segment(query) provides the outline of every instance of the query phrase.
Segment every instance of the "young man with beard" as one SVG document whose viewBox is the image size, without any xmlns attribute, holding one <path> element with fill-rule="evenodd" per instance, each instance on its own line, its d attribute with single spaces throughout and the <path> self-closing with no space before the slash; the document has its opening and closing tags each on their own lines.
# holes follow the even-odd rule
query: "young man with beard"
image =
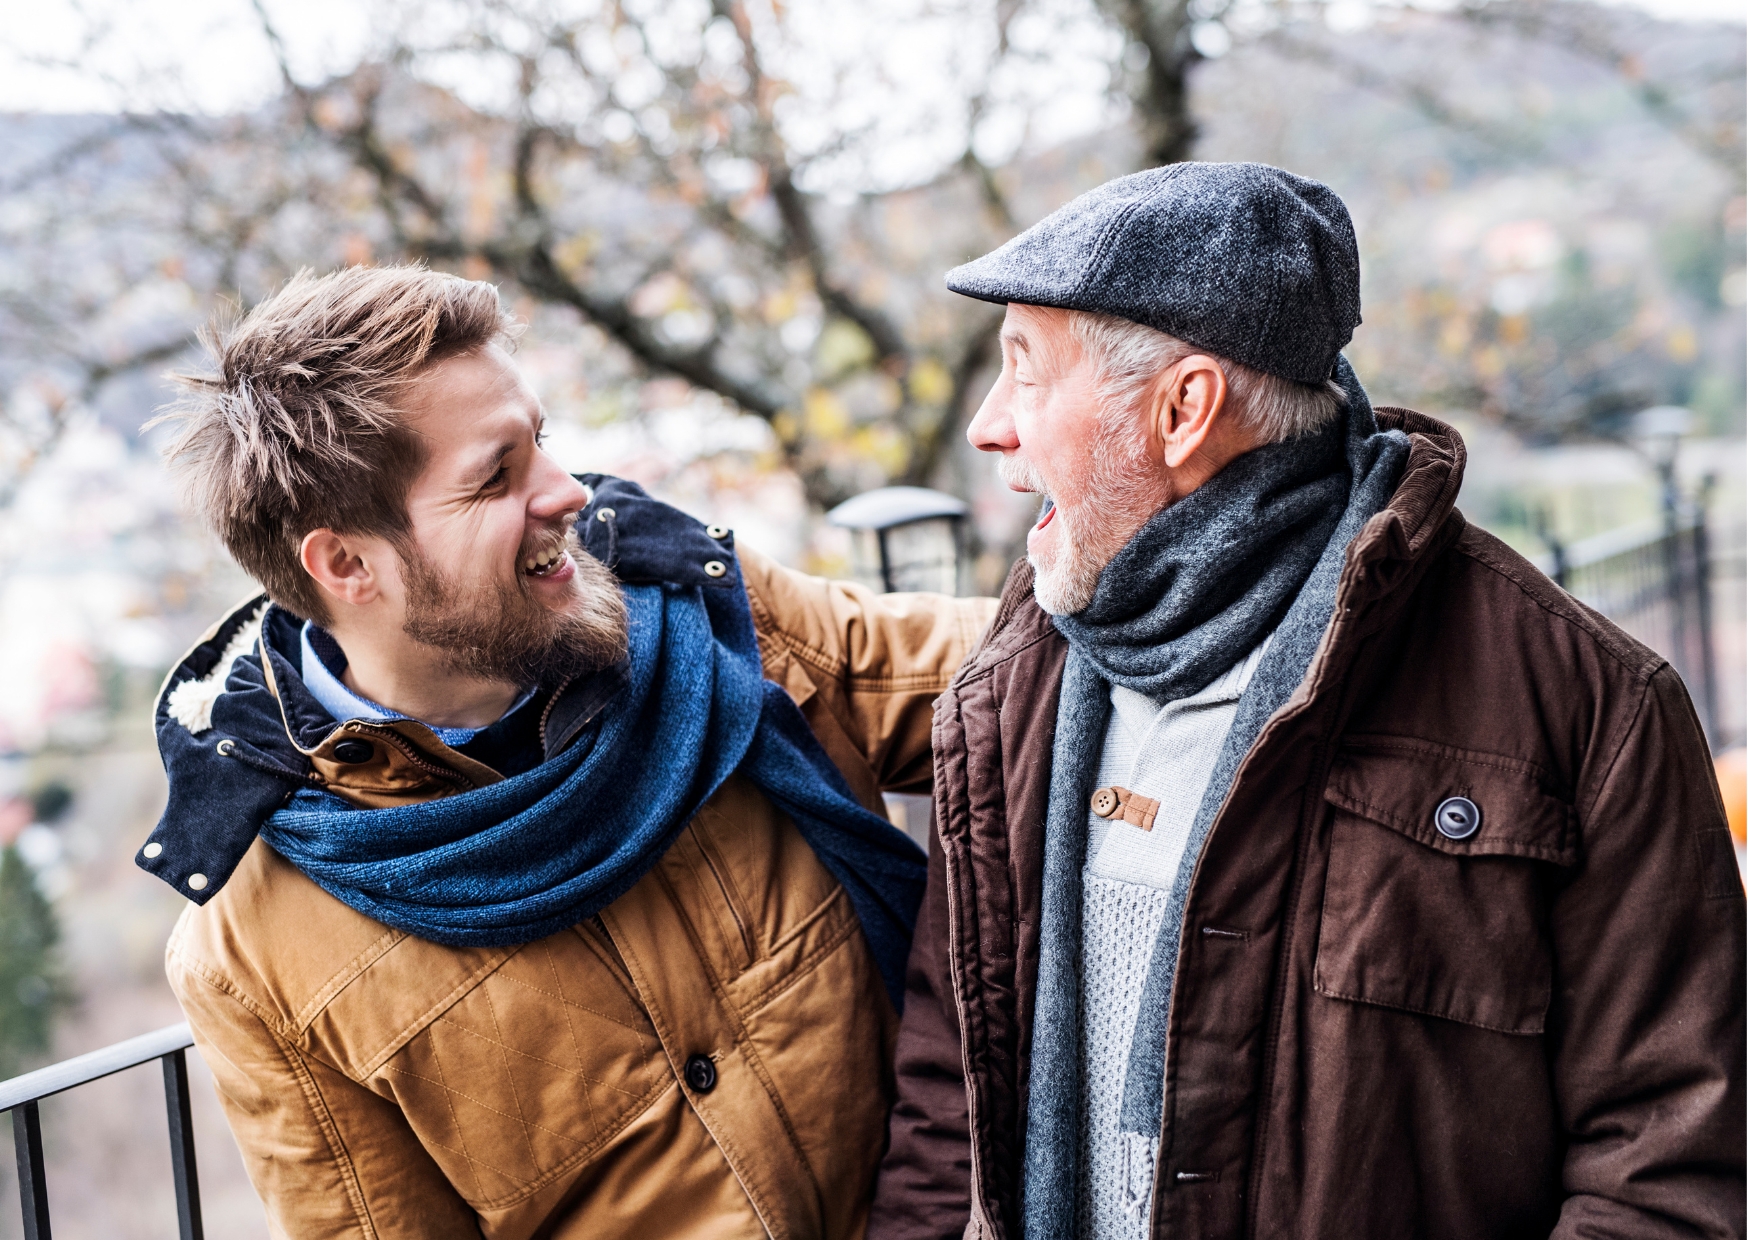
<svg viewBox="0 0 1748 1240">
<path fill-rule="evenodd" d="M 1336 1238 L 1742 1235 L 1744 1206 L 1743 895 L 1705 743 L 1676 672 L 1456 512 L 1465 449 L 1450 427 L 1405 409 L 1373 409 L 1341 351 L 1359 320 L 1358 252 L 1345 206 L 1327 187 L 1263 165 L 1181 164 L 1116 180 L 1075 201 L 997 251 L 948 274 L 949 288 L 1006 305 L 1002 373 L 968 432 L 1013 487 L 1047 497 L 991 630 L 936 708 L 937 830 L 898 1047 L 899 1094 L 869 1237 Z"/>
<path fill-rule="evenodd" d="M 860 1236 L 884 1136 L 897 999 L 924 867 L 922 854 L 878 814 L 881 789 L 924 789 L 930 781 L 929 710 L 994 605 L 925 595 L 882 596 L 790 572 L 614 478 L 569 476 L 541 450 L 542 410 L 505 349 L 512 330 L 493 287 L 408 267 L 298 277 L 215 340 L 216 373 L 190 381 L 173 456 L 227 547 L 266 589 L 216 625 L 169 677 L 156 711 L 169 803 L 137 860 L 191 900 L 168 945 L 166 965 L 277 1236 L 312 1237 Z"/>
</svg>

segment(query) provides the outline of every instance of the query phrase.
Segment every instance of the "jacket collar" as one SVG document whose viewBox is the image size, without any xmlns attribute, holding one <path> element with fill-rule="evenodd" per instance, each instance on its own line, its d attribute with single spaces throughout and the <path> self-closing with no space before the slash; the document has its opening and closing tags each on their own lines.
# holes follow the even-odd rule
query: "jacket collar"
<svg viewBox="0 0 1748 1240">
<path fill-rule="evenodd" d="M 198 904 L 220 891 L 266 819 L 302 787 L 323 787 L 362 807 L 373 808 L 447 796 L 500 780 L 500 773 L 444 744 L 417 720 L 336 720 L 307 692 L 298 669 L 302 620 L 258 595 L 234 608 L 198 641 L 166 678 L 155 707 L 155 728 L 170 787 L 164 813 L 135 860 Z M 582 544 L 624 581 L 710 590 L 743 588 L 732 531 L 703 524 L 651 497 L 634 483 L 604 475 L 579 475 L 592 494 L 577 523 Z M 572 745 L 626 682 L 624 668 L 612 668 L 587 679 L 546 686 L 538 733 L 545 758 Z"/>
</svg>

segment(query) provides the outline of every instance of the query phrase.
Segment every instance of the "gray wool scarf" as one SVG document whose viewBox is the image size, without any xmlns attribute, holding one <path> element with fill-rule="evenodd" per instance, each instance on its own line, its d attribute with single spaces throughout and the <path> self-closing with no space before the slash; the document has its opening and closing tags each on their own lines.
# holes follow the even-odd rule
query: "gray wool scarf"
<svg viewBox="0 0 1748 1240">
<path fill-rule="evenodd" d="M 1185 904 L 1197 859 L 1239 766 L 1265 723 L 1302 681 L 1331 616 L 1347 547 L 1368 519 L 1388 504 L 1406 461 L 1409 441 L 1400 431 L 1380 432 L 1365 392 L 1344 357 L 1333 376 L 1347 394 L 1346 415 L 1318 434 L 1261 448 L 1240 458 L 1190 495 L 1156 514 L 1103 571 L 1089 607 L 1054 622 L 1070 644 L 1059 703 L 1045 835 L 1040 945 L 1023 1175 L 1023 1233 L 1038 1240 L 1075 1234 L 1081 1023 L 1081 924 L 1088 807 L 1108 721 L 1110 685 L 1118 683 L 1165 702 L 1202 690 L 1273 631 L 1273 638 L 1240 702 L 1192 827 L 1150 963 L 1125 1078 L 1121 1123 L 1125 1132 L 1157 1135 L 1161 1127 L 1165 1042 Z"/>
</svg>

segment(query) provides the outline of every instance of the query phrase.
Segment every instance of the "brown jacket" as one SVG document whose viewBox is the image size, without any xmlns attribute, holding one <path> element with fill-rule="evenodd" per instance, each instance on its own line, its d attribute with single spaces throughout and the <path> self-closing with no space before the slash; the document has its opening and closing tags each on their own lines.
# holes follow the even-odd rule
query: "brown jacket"
<svg viewBox="0 0 1748 1240">
<path fill-rule="evenodd" d="M 896 1022 L 848 900 L 788 820 L 751 783 L 734 776 L 703 808 L 651 872 L 596 918 L 521 948 L 445 948 L 390 929 L 337 902 L 258 840 L 227 885 L 207 905 L 186 909 L 168 945 L 167 967 L 277 1236 L 361 1238 L 763 1236 L 807 1238 L 860 1236 L 891 1097 L 890 1048 Z M 994 602 L 873 593 L 791 572 L 744 548 L 740 552 L 767 675 L 787 688 L 863 802 L 878 809 L 881 788 L 917 792 L 929 784 L 929 708 L 988 619 Z M 497 778 L 450 751 L 421 726 L 396 728 L 387 767 L 357 766 L 359 803 L 406 799 L 421 770 L 448 768 L 422 796 Z M 701 1091 L 683 1070 L 699 1054 L 714 1066 L 715 1085 Z M 343 795 L 348 767 L 330 762 L 323 772 Z"/>
<path fill-rule="evenodd" d="M 1151 1233 L 1158 1238 L 1742 1235 L 1744 1205 L 1744 901 L 1705 744 L 1676 673 L 1454 511 L 1465 451 L 1449 427 L 1408 411 L 1381 410 L 1379 420 L 1412 433 L 1411 457 L 1395 496 L 1349 547 L 1334 617 L 1305 680 L 1249 752 L 1201 854 L 1187 904 L 1169 1034 Z M 937 832 L 898 1046 L 899 1092 L 869 1237 L 1017 1237 L 1039 926 L 1042 836 L 1065 642 L 1034 603 L 1025 565 L 1016 570 L 993 628 L 936 707 Z M 1458 842 L 1433 828 L 1434 807 L 1456 794 L 1481 806 L 1481 830 Z"/>
</svg>

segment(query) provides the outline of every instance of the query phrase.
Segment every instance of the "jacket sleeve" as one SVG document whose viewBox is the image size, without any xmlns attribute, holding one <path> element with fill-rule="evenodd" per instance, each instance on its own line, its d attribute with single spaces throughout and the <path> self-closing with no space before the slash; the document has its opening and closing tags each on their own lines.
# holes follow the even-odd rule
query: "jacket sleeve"
<svg viewBox="0 0 1748 1240">
<path fill-rule="evenodd" d="M 889 1124 L 889 1147 L 879 1172 L 866 1240 L 958 1240 L 970 1219 L 971 1155 L 967 1094 L 958 1021 L 949 974 L 947 887 L 943 854 L 936 834 L 930 830 L 928 882 L 909 961 L 904 1012 L 896 1045 L 897 1097 Z"/>
<path fill-rule="evenodd" d="M 1551 905 L 1557 976 L 1550 1044 L 1551 1065 L 1568 1143 L 1562 1174 L 1566 1196 L 1555 1237 L 1742 1235 L 1744 1225 L 1744 896 L 1708 751 L 1682 684 L 1666 664 L 1651 677 L 1637 716 L 1593 788 L 1578 790 L 1583 861 Z"/>
<path fill-rule="evenodd" d="M 783 686 L 800 705 L 813 730 L 863 803 L 878 809 L 880 791 L 927 793 L 932 783 L 930 740 L 933 704 L 994 615 L 998 601 L 921 593 L 879 594 L 860 585 L 810 576 L 787 568 L 745 545 L 736 548 L 759 636 L 765 676 Z"/>
<path fill-rule="evenodd" d="M 197 1049 L 213 1074 L 216 1090 L 253 1185 L 265 1206 L 272 1235 L 308 1240 L 425 1240 L 480 1237 L 476 1216 L 448 1182 L 393 1103 L 302 1052 L 264 1017 L 193 961 L 177 956 L 173 937 L 166 973 L 190 1023 Z"/>
</svg>

